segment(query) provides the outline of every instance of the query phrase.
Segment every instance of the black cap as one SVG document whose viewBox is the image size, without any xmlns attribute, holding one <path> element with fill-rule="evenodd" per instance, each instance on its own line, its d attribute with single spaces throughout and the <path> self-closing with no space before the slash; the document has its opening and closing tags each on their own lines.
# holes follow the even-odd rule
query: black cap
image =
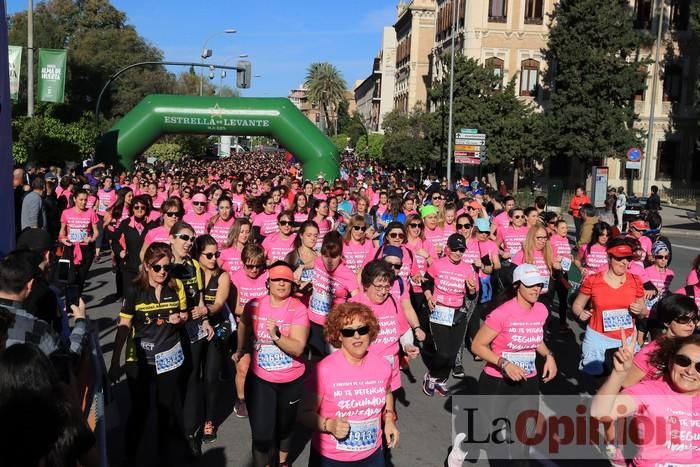
<svg viewBox="0 0 700 467">
<path fill-rule="evenodd" d="M 23 249 L 36 252 L 43 252 L 51 249 L 55 247 L 55 243 L 48 232 L 39 228 L 31 228 L 23 231 L 20 235 L 17 241 L 16 246 L 17 249 Z"/>
<path fill-rule="evenodd" d="M 447 247 L 451 250 L 466 250 L 466 241 L 463 235 L 458 233 L 454 233 L 449 236 L 447 240 Z"/>
</svg>

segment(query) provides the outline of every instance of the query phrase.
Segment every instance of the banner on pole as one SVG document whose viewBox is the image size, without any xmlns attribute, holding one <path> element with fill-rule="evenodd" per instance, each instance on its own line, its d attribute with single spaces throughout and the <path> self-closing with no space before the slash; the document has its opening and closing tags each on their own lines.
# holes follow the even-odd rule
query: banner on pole
<svg viewBox="0 0 700 467">
<path fill-rule="evenodd" d="M 38 83 L 39 101 L 45 102 L 64 103 L 64 95 L 66 64 L 66 51 L 62 49 L 39 49 L 39 76 Z"/>
<path fill-rule="evenodd" d="M 8 50 L 9 75 L 10 93 L 11 98 L 13 101 L 17 101 L 19 92 L 20 79 L 21 67 L 22 47 L 9 45 Z"/>
</svg>

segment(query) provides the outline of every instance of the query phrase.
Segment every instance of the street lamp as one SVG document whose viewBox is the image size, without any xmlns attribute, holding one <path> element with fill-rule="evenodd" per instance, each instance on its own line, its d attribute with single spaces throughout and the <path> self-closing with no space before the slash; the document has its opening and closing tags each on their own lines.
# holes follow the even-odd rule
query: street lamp
<svg viewBox="0 0 700 467">
<path fill-rule="evenodd" d="M 207 37 L 202 46 L 201 54 L 202 62 L 213 55 L 213 51 L 207 48 L 207 45 L 210 40 L 217 35 L 222 34 L 233 34 L 237 32 L 236 29 L 231 28 L 227 28 L 222 31 L 218 31 L 214 33 Z M 200 73 L 200 80 L 199 95 L 202 96 L 203 94 L 203 73 Z"/>
</svg>

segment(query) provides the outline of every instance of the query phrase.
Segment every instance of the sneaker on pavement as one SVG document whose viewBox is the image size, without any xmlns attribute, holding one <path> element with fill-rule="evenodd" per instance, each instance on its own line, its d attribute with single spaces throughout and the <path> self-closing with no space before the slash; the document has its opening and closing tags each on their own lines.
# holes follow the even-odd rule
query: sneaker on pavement
<svg viewBox="0 0 700 467">
<path fill-rule="evenodd" d="M 235 415 L 239 418 L 247 418 L 248 416 L 247 406 L 246 405 L 245 400 L 239 399 L 237 399 L 234 405 L 234 411 Z"/>
<path fill-rule="evenodd" d="M 207 420 L 204 425 L 203 434 L 203 439 L 202 439 L 204 443 L 210 443 L 214 442 L 217 438 L 217 429 L 211 420 Z"/>
<path fill-rule="evenodd" d="M 435 379 L 430 376 L 429 372 L 426 372 L 424 376 L 424 380 L 423 382 L 422 389 L 425 395 L 431 397 L 434 395 L 435 387 Z"/>
<path fill-rule="evenodd" d="M 199 458 L 202 454 L 201 447 L 201 443 L 197 434 L 192 435 L 187 435 L 187 449 L 186 456 L 191 459 Z"/>
<path fill-rule="evenodd" d="M 462 365 L 455 365 L 455 366 L 452 370 L 452 376 L 456 378 L 464 378 L 465 376 L 464 370 Z"/>
<path fill-rule="evenodd" d="M 445 380 L 439 381 L 435 380 L 434 384 L 434 388 L 436 393 L 441 396 L 446 397 L 450 396 L 450 392 L 447 386 L 448 381 L 447 377 Z"/>
</svg>

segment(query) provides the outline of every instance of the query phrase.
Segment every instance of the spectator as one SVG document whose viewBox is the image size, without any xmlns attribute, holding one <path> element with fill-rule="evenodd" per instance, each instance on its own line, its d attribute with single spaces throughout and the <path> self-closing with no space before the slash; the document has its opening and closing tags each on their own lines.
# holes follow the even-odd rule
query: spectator
<svg viewBox="0 0 700 467">
<path fill-rule="evenodd" d="M 24 170 L 20 168 L 16 168 L 13 172 L 14 207 L 15 213 L 15 223 L 16 235 L 19 235 L 21 228 L 21 220 L 22 204 L 25 194 L 26 178 Z"/>
<path fill-rule="evenodd" d="M 43 197 L 45 194 L 45 180 L 41 177 L 35 177 L 31 185 L 31 191 L 25 195 L 22 202 L 21 215 L 21 231 L 30 228 L 46 228 L 47 223 L 46 212 L 43 203 Z"/>
<path fill-rule="evenodd" d="M 581 206 L 579 210 L 582 221 L 580 228 L 580 234 L 578 242 L 579 247 L 587 244 L 590 242 L 594 224 L 599 222 L 598 216 L 596 214 L 596 210 L 592 204 L 587 203 Z"/>
<path fill-rule="evenodd" d="M 624 192 L 624 187 L 620 186 L 617 191 L 616 205 L 615 206 L 617 217 L 617 227 L 620 231 L 624 231 L 624 221 L 623 223 L 624 212 L 626 209 L 627 198 Z"/>
<path fill-rule="evenodd" d="M 580 234 L 581 227 L 584 221 L 581 216 L 580 211 L 580 207 L 585 204 L 590 204 L 591 202 L 589 198 L 585 193 L 583 186 L 577 186 L 576 188 L 574 197 L 571 200 L 569 207 L 570 208 L 569 213 L 573 216 L 576 230 L 577 238 Z"/>
<path fill-rule="evenodd" d="M 651 188 L 651 192 L 646 202 L 645 209 L 648 211 L 657 211 L 661 209 L 661 201 L 658 192 L 659 191 L 658 186 L 652 184 Z"/>
</svg>

